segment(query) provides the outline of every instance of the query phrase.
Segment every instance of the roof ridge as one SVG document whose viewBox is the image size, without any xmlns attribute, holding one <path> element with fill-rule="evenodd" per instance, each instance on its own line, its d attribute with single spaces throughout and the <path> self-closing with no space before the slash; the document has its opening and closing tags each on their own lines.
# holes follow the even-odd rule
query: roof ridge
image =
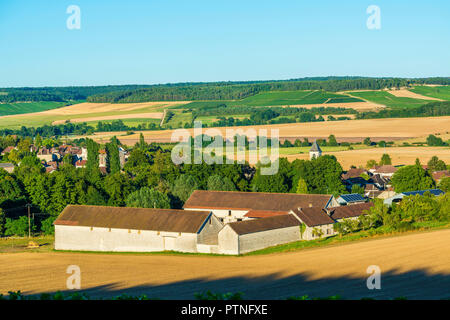
<svg viewBox="0 0 450 320">
<path fill-rule="evenodd" d="M 257 194 L 274 194 L 293 195 L 299 195 L 318 196 L 332 196 L 332 194 L 313 194 L 301 193 L 303 194 L 295 193 L 291 193 L 271 192 L 266 192 L 246 191 L 230 191 L 210 190 L 206 190 L 196 189 L 198 190 L 194 190 L 194 192 L 199 191 L 208 192 L 212 192 L 231 193 L 239 193 L 250 194 L 248 193 Z"/>
</svg>

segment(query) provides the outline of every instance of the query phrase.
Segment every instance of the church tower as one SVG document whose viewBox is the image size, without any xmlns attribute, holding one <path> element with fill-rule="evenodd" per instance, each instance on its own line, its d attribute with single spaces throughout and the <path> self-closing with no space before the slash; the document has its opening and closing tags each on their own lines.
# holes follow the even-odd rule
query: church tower
<svg viewBox="0 0 450 320">
<path fill-rule="evenodd" d="M 317 158 L 321 156 L 322 155 L 322 151 L 319 145 L 318 145 L 316 140 L 315 140 L 309 152 L 310 158 L 311 161 L 313 158 Z"/>
</svg>

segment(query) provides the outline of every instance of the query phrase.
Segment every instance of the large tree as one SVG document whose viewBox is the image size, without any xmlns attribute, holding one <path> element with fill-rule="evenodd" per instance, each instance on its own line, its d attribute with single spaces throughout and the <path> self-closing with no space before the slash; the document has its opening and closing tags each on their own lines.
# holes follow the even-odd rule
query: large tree
<svg viewBox="0 0 450 320">
<path fill-rule="evenodd" d="M 132 193 L 127 197 L 126 201 L 126 205 L 129 207 L 152 208 L 170 208 L 170 201 L 169 197 L 165 194 L 156 190 L 146 187 L 144 187 Z"/>
<path fill-rule="evenodd" d="M 421 166 L 417 165 L 411 165 L 400 168 L 396 171 L 392 177 L 391 181 L 394 188 L 396 192 L 402 192 L 420 190 L 429 189 L 435 187 L 435 182 L 426 170 L 424 170 Z"/>
<path fill-rule="evenodd" d="M 120 172 L 120 167 L 119 148 L 119 144 L 118 139 L 114 136 L 113 138 L 112 136 L 110 143 L 106 143 L 107 159 L 107 166 L 108 172 L 113 173 Z"/>
<path fill-rule="evenodd" d="M 432 171 L 437 171 L 446 170 L 447 168 L 447 167 L 444 161 L 440 160 L 437 156 L 433 156 L 429 161 L 427 164 L 429 170 Z"/>
<path fill-rule="evenodd" d="M 183 174 L 178 177 L 175 181 L 172 187 L 172 194 L 178 198 L 183 202 L 184 202 L 189 198 L 191 194 L 194 190 L 198 189 L 198 180 L 192 176 L 187 174 Z"/>
<path fill-rule="evenodd" d="M 208 178 L 207 182 L 207 186 L 208 190 L 225 191 L 236 191 L 236 187 L 232 181 L 227 177 L 223 177 L 219 175 L 213 175 Z"/>
</svg>

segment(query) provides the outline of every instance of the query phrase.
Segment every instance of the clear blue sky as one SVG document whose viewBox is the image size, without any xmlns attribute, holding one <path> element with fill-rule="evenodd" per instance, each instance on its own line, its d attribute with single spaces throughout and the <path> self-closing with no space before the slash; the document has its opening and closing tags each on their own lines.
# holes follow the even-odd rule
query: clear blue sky
<svg viewBox="0 0 450 320">
<path fill-rule="evenodd" d="M 446 0 L 344 0 L 340 1 L 332 0 L 190 0 L 52 0 L 0 0 L 0 87 L 19 86 L 47 86 L 127 84 L 146 84 L 174 82 L 285 79 L 312 76 L 344 75 L 413 77 L 450 76 L 450 1 Z M 66 28 L 67 7 L 73 4 L 81 8 L 81 30 L 70 30 Z M 373 3 L 381 8 L 381 30 L 368 30 L 366 8 Z"/>
</svg>

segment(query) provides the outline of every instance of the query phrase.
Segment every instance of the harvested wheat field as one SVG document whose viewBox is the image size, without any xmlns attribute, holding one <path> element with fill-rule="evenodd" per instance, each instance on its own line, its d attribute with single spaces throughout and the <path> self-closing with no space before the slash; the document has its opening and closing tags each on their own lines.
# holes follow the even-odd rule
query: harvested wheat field
<svg viewBox="0 0 450 320">
<path fill-rule="evenodd" d="M 236 127 L 204 128 L 202 132 L 214 136 L 220 134 L 224 135 L 227 129 L 232 130 L 242 130 L 245 132 L 250 129 L 255 129 L 257 134 L 264 134 L 259 130 L 266 129 L 267 131 L 266 136 L 271 136 L 271 129 L 278 129 L 280 138 L 309 137 L 318 137 L 327 138 L 332 134 L 339 138 L 363 138 L 368 137 L 372 138 L 383 137 L 399 138 L 403 139 L 419 137 L 425 137 L 430 134 L 450 132 L 450 116 L 444 117 L 410 118 L 400 118 L 357 120 L 316 122 L 310 123 L 294 123 L 270 125 Z M 144 137 L 150 142 L 170 142 L 174 130 L 161 130 L 157 131 L 143 131 Z M 124 144 L 133 145 L 139 140 L 139 133 L 119 138 Z M 195 129 L 180 129 L 182 130 L 186 130 L 192 135 Z M 98 134 L 96 138 L 102 137 Z"/>
<path fill-rule="evenodd" d="M 401 89 L 397 90 L 387 90 L 387 92 L 397 97 L 402 97 L 418 99 L 428 100 L 445 101 L 440 99 L 426 96 L 419 94 L 413 92 L 406 89 Z"/>
<path fill-rule="evenodd" d="M 135 118 L 146 119 L 144 118 L 151 119 L 162 119 L 164 113 L 162 112 L 155 112 L 151 113 L 147 113 L 125 114 L 118 115 L 102 116 L 94 117 L 78 118 L 70 119 L 69 122 L 74 123 L 78 123 L 94 121 L 119 120 L 117 119 L 131 119 Z M 52 125 L 64 124 L 67 120 L 57 120 L 52 123 Z"/>
<path fill-rule="evenodd" d="M 371 148 L 358 150 L 354 150 L 331 152 L 324 152 L 323 155 L 329 154 L 330 155 L 334 155 L 345 171 L 352 166 L 365 166 L 368 160 L 374 160 L 379 161 L 384 153 L 387 153 L 391 157 L 393 165 L 410 165 L 415 163 L 416 158 L 418 158 L 422 164 L 426 164 L 430 160 L 432 156 L 436 156 L 440 159 L 447 163 L 450 163 L 450 147 L 391 147 L 387 148 Z M 298 159 L 309 159 L 309 154 L 299 154 L 297 155 L 291 155 L 285 156 L 291 161 Z"/>
<path fill-rule="evenodd" d="M 438 299 L 450 297 L 450 253 L 447 249 L 450 238 L 450 230 L 408 234 L 395 237 L 350 243 L 343 245 L 276 254 L 238 257 L 186 255 L 117 254 L 71 253 L 58 252 L 44 253 L 9 253 L 0 255 L 0 294 L 12 290 L 20 290 L 27 294 L 65 290 L 67 277 L 66 270 L 69 265 L 78 265 L 81 270 L 81 288 L 92 296 L 110 296 L 126 292 L 132 294 L 146 294 L 150 297 L 165 299 L 193 299 L 194 293 L 209 290 L 216 292 L 243 292 L 246 299 L 279 299 L 307 294 L 313 297 L 336 295 L 351 299 L 364 297 L 383 298 L 406 297 L 410 299 Z M 372 265 L 380 266 L 381 272 L 381 290 L 368 290 L 366 286 L 367 268 Z"/>
</svg>

